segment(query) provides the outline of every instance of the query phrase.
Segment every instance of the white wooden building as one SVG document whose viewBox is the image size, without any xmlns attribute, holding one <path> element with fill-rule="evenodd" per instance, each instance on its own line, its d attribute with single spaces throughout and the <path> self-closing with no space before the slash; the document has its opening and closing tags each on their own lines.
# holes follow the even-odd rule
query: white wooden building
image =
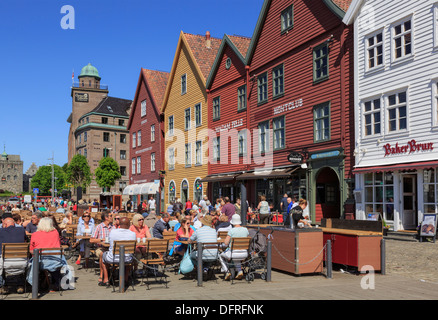
<svg viewBox="0 0 438 320">
<path fill-rule="evenodd" d="M 354 80 L 355 92 L 355 177 L 356 219 L 367 219 L 368 213 L 379 212 L 388 223 L 392 225 L 394 230 L 413 230 L 420 224 L 424 213 L 437 213 L 438 202 L 438 1 L 422 0 L 353 0 L 344 18 L 345 24 L 354 24 L 355 50 Z"/>
</svg>

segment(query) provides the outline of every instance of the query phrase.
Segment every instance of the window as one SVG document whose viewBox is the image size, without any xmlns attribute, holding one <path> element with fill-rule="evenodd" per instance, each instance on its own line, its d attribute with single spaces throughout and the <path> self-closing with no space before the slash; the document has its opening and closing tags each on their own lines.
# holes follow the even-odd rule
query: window
<svg viewBox="0 0 438 320">
<path fill-rule="evenodd" d="M 137 174 L 140 174 L 141 172 L 141 157 L 137 157 Z"/>
<path fill-rule="evenodd" d="M 268 99 L 268 77 L 267 73 L 263 73 L 265 74 L 260 75 L 257 77 L 258 85 L 258 103 L 262 103 L 267 101 Z"/>
<path fill-rule="evenodd" d="M 220 136 L 213 138 L 213 160 L 218 161 L 220 160 Z"/>
<path fill-rule="evenodd" d="M 84 132 L 84 142 L 87 142 L 87 132 Z"/>
<path fill-rule="evenodd" d="M 190 167 L 192 163 L 191 152 L 191 143 L 187 144 L 185 144 L 185 165 L 186 167 Z"/>
<path fill-rule="evenodd" d="M 393 27 L 393 49 L 394 59 L 397 59 L 409 56 L 412 54 L 412 30 L 411 19 L 398 24 Z"/>
<path fill-rule="evenodd" d="M 285 93 L 284 92 L 284 68 L 283 63 L 282 65 L 278 66 L 273 69 L 273 96 L 274 98 L 280 96 Z"/>
<path fill-rule="evenodd" d="M 217 97 L 213 99 L 213 120 L 217 120 L 220 119 L 220 97 Z"/>
<path fill-rule="evenodd" d="M 103 135 L 103 141 L 105 142 L 109 142 L 110 140 L 110 136 L 109 132 L 104 132 Z"/>
<path fill-rule="evenodd" d="M 392 172 L 376 172 L 374 173 L 367 173 L 364 175 L 365 183 L 365 212 L 366 214 L 374 212 L 375 213 L 379 212 L 386 221 L 394 221 L 394 180 Z"/>
<path fill-rule="evenodd" d="M 155 140 L 155 125 L 151 125 L 151 142 L 154 142 Z"/>
<path fill-rule="evenodd" d="M 434 106 L 434 108 L 432 120 L 433 120 L 432 124 L 433 126 L 437 126 L 438 124 L 438 81 L 436 80 L 435 80 L 432 85 L 433 91 L 432 95 L 433 97 L 433 101 L 432 106 Z"/>
<path fill-rule="evenodd" d="M 137 144 L 136 139 L 136 133 L 133 133 L 132 136 L 132 148 L 135 148 L 136 146 L 136 142 Z"/>
<path fill-rule="evenodd" d="M 195 105 L 195 124 L 197 127 L 202 125 L 202 107 L 201 103 L 199 103 Z"/>
<path fill-rule="evenodd" d="M 423 171 L 423 189 L 424 197 L 423 195 L 424 203 L 424 213 L 436 213 L 438 209 L 438 188 L 437 169 L 427 169 Z"/>
<path fill-rule="evenodd" d="M 120 166 L 120 172 L 122 176 L 126 176 L 126 166 Z"/>
<path fill-rule="evenodd" d="M 175 166 L 175 149 L 173 148 L 169 148 L 168 151 L 169 151 L 168 156 L 169 156 L 169 160 L 168 164 L 169 170 L 174 170 Z"/>
<path fill-rule="evenodd" d="M 273 119 L 273 137 L 274 141 L 273 142 L 274 146 L 274 150 L 282 149 L 285 148 L 285 119 L 284 117 L 285 116 Z"/>
<path fill-rule="evenodd" d="M 330 139 L 330 103 L 325 103 L 314 107 L 314 141 L 316 142 L 325 141 Z"/>
<path fill-rule="evenodd" d="M 393 94 L 388 96 L 388 132 L 393 132 L 407 129 L 407 97 L 406 92 L 399 92 L 401 93 Z"/>
<path fill-rule="evenodd" d="M 187 108 L 189 109 L 185 109 L 185 130 L 189 130 L 191 127 L 191 123 L 190 125 L 191 119 L 191 108 Z"/>
<path fill-rule="evenodd" d="M 118 122 L 119 126 L 124 126 L 124 120 L 123 119 L 119 119 Z"/>
<path fill-rule="evenodd" d="M 198 204 L 202 199 L 202 195 L 203 195 L 202 191 L 203 189 L 203 185 L 201 181 L 201 179 L 196 179 L 194 183 L 194 200 L 198 201 Z"/>
<path fill-rule="evenodd" d="M 196 141 L 196 148 L 195 153 L 196 161 L 196 165 L 201 165 L 202 163 L 202 141 Z"/>
<path fill-rule="evenodd" d="M 89 117 L 86 117 L 86 123 L 89 123 Z"/>
<path fill-rule="evenodd" d="M 126 160 L 126 150 L 120 150 L 120 160 Z"/>
<path fill-rule="evenodd" d="M 139 130 L 137 134 L 137 146 L 141 146 L 141 130 Z"/>
<path fill-rule="evenodd" d="M 186 93 L 187 93 L 187 74 L 185 74 L 181 76 L 181 93 L 182 95 Z"/>
<path fill-rule="evenodd" d="M 147 116 L 146 115 L 146 100 L 142 100 L 144 101 L 141 101 L 141 117 Z"/>
<path fill-rule="evenodd" d="M 366 40 L 367 52 L 367 61 L 368 61 L 367 65 L 368 69 L 372 69 L 378 66 L 382 66 L 383 64 L 383 36 L 382 32 L 380 32 L 376 34 L 367 38 Z"/>
<path fill-rule="evenodd" d="M 154 172 L 155 170 L 155 153 L 151 153 L 151 172 Z"/>
<path fill-rule="evenodd" d="M 108 148 L 105 148 L 104 147 L 103 152 L 102 156 L 105 157 L 109 157 L 110 155 L 110 150 Z"/>
<path fill-rule="evenodd" d="M 126 142 L 126 134 L 120 134 L 120 143 L 121 143 L 125 144 Z"/>
<path fill-rule="evenodd" d="M 293 5 L 291 5 L 281 12 L 281 32 L 285 32 L 293 28 Z"/>
<path fill-rule="evenodd" d="M 246 108 L 246 85 L 244 85 L 238 88 L 238 97 L 237 110 L 240 111 L 245 110 Z"/>
<path fill-rule="evenodd" d="M 314 61 L 313 66 L 314 78 L 314 82 L 317 82 L 322 81 L 328 79 L 329 75 L 329 58 L 328 54 L 329 54 L 328 44 L 324 43 L 313 50 L 313 59 Z"/>
<path fill-rule="evenodd" d="M 258 126 L 259 132 L 259 149 L 260 153 L 264 153 L 268 152 L 270 148 L 269 145 L 269 137 L 270 137 L 269 133 L 270 125 L 269 121 L 267 121 L 262 123 L 261 122 Z"/>
<path fill-rule="evenodd" d="M 238 150 L 239 156 L 245 156 L 247 151 L 247 133 L 246 129 L 245 129 L 238 132 Z"/>
<path fill-rule="evenodd" d="M 82 155 L 82 150 L 80 148 L 78 151 L 79 156 L 80 155 Z"/>
<path fill-rule="evenodd" d="M 169 184 L 169 202 L 175 201 L 176 199 L 176 190 L 174 181 L 171 181 Z"/>
<path fill-rule="evenodd" d="M 87 150 L 85 147 L 84 151 L 84 155 L 87 159 L 88 152 L 87 154 Z"/>
<path fill-rule="evenodd" d="M 78 139 L 78 144 L 80 145 L 82 142 L 82 134 L 79 134 Z"/>
<path fill-rule="evenodd" d="M 132 158 L 132 165 L 131 163 L 132 173 L 133 175 L 136 174 L 136 158 Z"/>
<path fill-rule="evenodd" d="M 365 131 L 365 135 L 367 136 L 379 134 L 381 133 L 381 112 L 380 99 L 373 99 L 375 100 L 366 101 L 364 104 L 364 109 Z"/>
<path fill-rule="evenodd" d="M 173 136 L 174 132 L 174 119 L 173 115 L 171 116 L 169 116 L 168 121 L 168 134 L 171 136 Z"/>
<path fill-rule="evenodd" d="M 101 120 L 102 124 L 108 124 L 108 118 L 106 117 L 102 117 Z"/>
</svg>

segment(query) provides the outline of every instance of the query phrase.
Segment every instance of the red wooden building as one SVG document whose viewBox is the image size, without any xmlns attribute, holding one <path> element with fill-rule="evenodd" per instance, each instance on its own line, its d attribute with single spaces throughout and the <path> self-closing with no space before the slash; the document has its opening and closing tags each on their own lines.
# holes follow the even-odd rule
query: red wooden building
<svg viewBox="0 0 438 320">
<path fill-rule="evenodd" d="M 130 166 L 129 170 L 130 184 L 124 189 L 124 194 L 129 194 L 134 202 L 138 203 L 161 190 L 161 186 L 155 182 L 162 179 L 160 172 L 164 167 L 164 143 L 163 122 L 161 111 L 161 106 L 169 75 L 170 74 L 166 72 L 144 69 L 142 68 L 139 77 L 129 121 L 127 127 L 130 133 Z"/>
<path fill-rule="evenodd" d="M 272 155 L 272 169 L 258 175 L 248 172 L 235 178 L 253 185 L 257 204 L 259 195 L 265 195 L 277 210 L 284 193 L 309 200 L 308 210 L 313 221 L 319 222 L 323 218 L 344 217 L 346 213 L 353 212 L 349 204 L 354 203 L 352 192 L 353 185 L 352 174 L 354 141 L 353 88 L 353 29 L 343 24 L 342 19 L 351 1 L 341 0 L 309 1 L 303 0 L 265 0 L 245 59 L 249 67 L 248 102 L 250 132 L 258 135 L 259 139 L 252 139 L 253 159 L 250 170 L 255 170 L 262 165 L 255 163 L 254 154 L 261 151 L 261 155 Z M 264 164 L 266 170 L 269 165 Z"/>
</svg>

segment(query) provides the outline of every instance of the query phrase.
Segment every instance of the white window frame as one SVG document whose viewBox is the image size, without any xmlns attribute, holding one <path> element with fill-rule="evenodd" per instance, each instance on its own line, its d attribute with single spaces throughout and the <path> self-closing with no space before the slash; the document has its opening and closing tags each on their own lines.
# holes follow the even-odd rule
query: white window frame
<svg viewBox="0 0 438 320">
<path fill-rule="evenodd" d="M 431 126 L 434 130 L 438 130 L 438 79 L 434 79 L 431 83 L 432 91 L 432 107 L 431 122 L 432 120 Z"/>
<path fill-rule="evenodd" d="M 132 158 L 131 165 L 131 171 L 132 175 L 136 174 L 136 158 Z"/>
<path fill-rule="evenodd" d="M 202 125 L 202 103 L 199 103 L 194 106 L 195 112 L 195 123 L 196 127 L 198 127 Z M 199 123 L 198 120 L 198 105 L 199 107 Z"/>
<path fill-rule="evenodd" d="M 184 127 L 186 131 L 191 129 L 191 108 L 189 107 L 184 110 Z M 187 122 L 187 110 L 189 115 L 189 119 Z"/>
<path fill-rule="evenodd" d="M 383 112 L 382 112 L 384 104 L 380 96 L 376 97 L 371 97 L 363 100 L 362 105 L 362 110 L 361 115 L 362 113 L 363 129 L 363 137 L 366 138 L 378 136 L 381 136 L 383 133 L 383 127 L 384 121 Z M 375 119 L 373 115 L 377 113 L 381 114 L 380 115 L 380 132 L 378 133 L 375 132 L 375 123 L 374 121 Z M 366 123 L 366 116 L 371 115 L 372 124 L 371 122 L 372 129 L 372 133 L 368 135 L 367 136 L 366 128 L 367 124 Z M 378 100 L 380 104 L 380 108 L 377 110 L 374 109 L 374 102 Z M 370 102 L 372 107 L 371 111 L 366 111 L 366 103 L 367 103 Z"/>
<path fill-rule="evenodd" d="M 154 172 L 155 170 L 155 153 L 151 153 L 151 172 Z"/>
<path fill-rule="evenodd" d="M 186 73 L 181 76 L 181 95 L 183 95 L 187 93 L 187 73 Z M 182 80 L 185 79 L 184 81 Z"/>
<path fill-rule="evenodd" d="M 200 140 L 195 142 L 195 154 L 196 160 L 195 158 L 196 164 L 194 165 L 202 165 L 202 141 Z"/>
<path fill-rule="evenodd" d="M 434 48 L 437 49 L 438 49 L 438 3 L 435 3 L 433 9 L 433 26 L 434 44 Z"/>
<path fill-rule="evenodd" d="M 136 132 L 132 133 L 132 148 L 136 148 L 136 142 L 137 144 L 136 139 L 136 133 L 134 133 Z"/>
<path fill-rule="evenodd" d="M 406 60 L 413 59 L 415 54 L 415 43 L 414 38 L 415 40 L 414 27 L 414 19 L 413 15 L 411 15 L 391 24 L 390 28 L 391 40 L 391 59 L 392 63 L 396 63 L 400 61 L 404 61 Z M 402 31 L 400 35 L 395 35 L 395 28 L 400 25 L 404 28 L 404 24 L 410 20 L 411 24 L 410 32 Z M 405 38 L 404 36 L 409 33 L 411 34 L 411 54 L 404 54 L 405 44 Z M 397 58 L 395 50 L 396 52 L 395 40 L 398 38 L 402 38 L 402 44 L 401 42 L 402 50 L 402 55 Z"/>
<path fill-rule="evenodd" d="M 147 104 L 146 100 L 142 100 L 144 101 L 141 101 L 141 117 L 142 117 L 146 116 L 147 112 Z"/>
<path fill-rule="evenodd" d="M 168 117 L 168 134 L 169 136 L 173 136 L 174 134 L 174 116 L 172 115 Z"/>
<path fill-rule="evenodd" d="M 137 174 L 141 174 L 141 157 L 137 157 Z"/>
<path fill-rule="evenodd" d="M 137 133 L 137 146 L 140 147 L 141 145 L 141 131 L 140 129 Z"/>
<path fill-rule="evenodd" d="M 258 124 L 259 136 L 259 152 L 261 153 L 265 153 L 270 151 L 270 121 L 265 121 Z M 263 140 L 264 143 L 263 145 L 262 140 Z M 264 145 L 264 150 L 262 147 Z"/>
<path fill-rule="evenodd" d="M 151 142 L 155 142 L 155 125 L 153 125 L 155 124 L 151 125 Z"/>
<path fill-rule="evenodd" d="M 175 148 L 171 147 L 173 148 L 168 148 L 168 169 L 170 170 L 174 170 L 175 168 Z"/>
<path fill-rule="evenodd" d="M 184 152 L 185 158 L 185 167 L 191 167 L 192 165 L 192 145 L 191 143 L 187 143 L 186 145 L 185 143 L 185 154 Z"/>
<path fill-rule="evenodd" d="M 385 122 L 386 134 L 397 134 L 407 132 L 409 127 L 409 93 L 407 88 L 391 92 L 386 94 L 384 98 L 385 100 Z M 399 108 L 404 105 L 406 106 L 406 128 L 400 130 L 400 113 Z M 391 109 L 396 109 L 396 129 L 391 131 L 390 130 L 390 116 L 389 114 Z M 399 99 L 398 94 L 405 92 L 406 96 L 406 103 L 399 103 L 398 100 Z M 397 100 L 395 105 L 390 106 L 389 101 L 389 97 L 395 94 Z"/>
<path fill-rule="evenodd" d="M 364 56 L 365 72 L 371 71 L 375 71 L 379 70 L 384 69 L 385 65 L 385 29 L 381 28 L 365 36 L 364 41 Z M 377 50 L 376 50 L 380 45 L 382 48 L 382 64 L 376 64 L 372 67 L 369 66 L 370 57 L 369 56 L 369 50 L 373 50 L 374 54 L 374 58 L 376 62 L 377 63 Z M 382 35 L 382 40 L 380 43 L 376 43 L 378 33 Z M 374 43 L 371 47 L 369 44 L 369 40 L 370 38 L 374 38 Z"/>
<path fill-rule="evenodd" d="M 220 161 L 220 136 L 218 136 L 213 138 L 213 161 Z"/>
<path fill-rule="evenodd" d="M 243 129 L 238 132 L 238 155 L 243 157 L 247 155 L 247 129 Z"/>
</svg>

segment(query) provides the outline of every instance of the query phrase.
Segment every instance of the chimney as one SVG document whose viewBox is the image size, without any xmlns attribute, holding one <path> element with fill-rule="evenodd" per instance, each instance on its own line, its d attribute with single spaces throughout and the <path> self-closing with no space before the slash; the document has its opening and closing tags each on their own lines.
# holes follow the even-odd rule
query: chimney
<svg viewBox="0 0 438 320">
<path fill-rule="evenodd" d="M 210 32 L 208 31 L 207 30 L 205 35 L 206 41 L 206 47 L 210 49 L 211 47 Z"/>
</svg>

